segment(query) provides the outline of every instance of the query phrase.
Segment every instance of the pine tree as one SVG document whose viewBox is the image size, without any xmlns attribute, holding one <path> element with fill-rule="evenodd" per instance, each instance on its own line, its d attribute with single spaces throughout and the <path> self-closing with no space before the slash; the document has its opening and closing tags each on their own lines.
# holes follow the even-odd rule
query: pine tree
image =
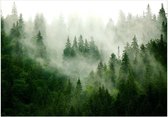
<svg viewBox="0 0 168 117">
<path fill-rule="evenodd" d="M 114 68 L 116 61 L 116 57 L 114 53 L 112 53 L 109 61 L 109 67 L 111 72 L 114 73 L 115 73 L 115 66 Z"/>
<path fill-rule="evenodd" d="M 2 50 L 1 52 L 3 52 L 4 49 L 6 44 L 5 45 L 6 42 L 5 41 L 6 37 L 4 23 L 4 19 L 1 15 L 1 44 L 2 48 L 1 46 Z"/>
<path fill-rule="evenodd" d="M 78 79 L 76 86 L 76 91 L 77 95 L 81 93 L 82 89 L 82 87 L 80 79 Z"/>
<path fill-rule="evenodd" d="M 37 38 L 36 42 L 37 48 L 37 57 L 44 58 L 46 58 L 46 48 L 43 42 L 43 38 L 40 31 L 39 31 L 36 38 Z"/>
<path fill-rule="evenodd" d="M 41 33 L 42 37 L 46 38 L 46 25 L 44 17 L 42 14 L 38 14 L 35 16 L 34 25 L 34 34 L 36 35 L 38 32 L 39 30 Z"/>
<path fill-rule="evenodd" d="M 152 19 L 152 15 L 150 5 L 148 3 L 147 10 L 147 15 L 146 16 L 148 20 L 151 20 Z"/>
<path fill-rule="evenodd" d="M 80 35 L 78 45 L 79 50 L 82 54 L 84 51 L 84 43 L 82 35 Z"/>
<path fill-rule="evenodd" d="M 94 41 L 93 38 L 92 38 L 89 44 L 89 52 L 92 57 L 93 58 L 98 60 L 99 58 L 100 60 L 100 54 L 98 49 L 97 46 L 96 46 Z"/>
<path fill-rule="evenodd" d="M 87 53 L 89 52 L 89 45 L 87 41 L 87 39 L 85 39 L 84 48 L 84 52 Z"/>
<path fill-rule="evenodd" d="M 69 37 L 68 38 L 66 44 L 66 48 L 70 49 L 71 47 L 71 43 Z"/>
<path fill-rule="evenodd" d="M 71 57 L 71 43 L 69 38 L 68 36 L 67 40 L 64 51 L 63 55 L 64 53 L 64 57 Z"/>
<path fill-rule="evenodd" d="M 25 36 L 24 35 L 24 22 L 22 16 L 22 14 L 20 14 L 18 22 L 18 29 L 21 37 Z"/>
<path fill-rule="evenodd" d="M 14 24 L 18 19 L 17 10 L 15 2 L 13 4 L 12 12 L 12 16 L 11 14 L 12 18 Z"/>
<path fill-rule="evenodd" d="M 158 21 L 159 19 L 160 24 L 164 23 L 162 22 L 166 23 L 167 21 L 165 10 L 163 6 L 163 5 L 162 3 L 161 8 L 159 12 Z"/>
<path fill-rule="evenodd" d="M 102 77 L 103 73 L 103 65 L 102 61 L 100 61 L 97 68 L 97 73 L 99 77 Z"/>
<path fill-rule="evenodd" d="M 72 48 L 75 50 L 77 50 L 78 47 L 77 42 L 76 35 L 75 38 L 74 37 Z"/>
<path fill-rule="evenodd" d="M 127 79 L 129 71 L 129 59 L 127 53 L 124 51 L 122 58 L 120 70 L 120 74 L 119 75 L 120 79 Z"/>
<path fill-rule="evenodd" d="M 131 44 L 132 50 L 131 56 L 132 55 L 134 55 L 130 57 L 134 60 L 138 59 L 137 58 L 137 56 L 139 52 L 139 48 L 136 37 L 135 35 L 134 37 Z"/>
<path fill-rule="evenodd" d="M 163 3 L 161 6 L 161 10 L 160 8 L 158 19 L 159 25 L 159 27 L 160 28 L 162 35 L 163 33 L 164 41 L 167 42 L 167 19 L 164 7 L 163 8 Z"/>
<path fill-rule="evenodd" d="M 109 68 L 111 80 L 114 82 L 115 80 L 116 75 L 115 72 L 115 66 L 117 61 L 116 57 L 114 53 L 112 53 L 109 61 Z"/>
</svg>

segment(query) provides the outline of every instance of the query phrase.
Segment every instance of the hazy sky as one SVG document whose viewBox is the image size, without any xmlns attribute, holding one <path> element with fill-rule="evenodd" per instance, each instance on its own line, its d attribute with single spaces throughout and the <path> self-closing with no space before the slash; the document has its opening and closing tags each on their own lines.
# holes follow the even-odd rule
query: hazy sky
<svg viewBox="0 0 168 117">
<path fill-rule="evenodd" d="M 158 14 L 158 12 L 161 7 L 161 3 L 163 3 L 166 11 L 167 13 L 167 1 L 165 0 L 160 0 L 146 1 L 148 0 L 142 1 L 126 1 L 128 0 L 123 1 L 119 0 L 119 1 L 110 0 L 102 1 L 76 1 L 78 0 L 72 1 L 65 1 L 67 0 L 60 1 L 56 0 L 56 1 L 51 0 L 47 1 L 43 0 L 42 1 L 38 0 L 34 1 L 30 0 L 29 1 L 23 0 L 25 1 L 23 1 L 19 0 L 15 1 L 17 8 L 18 13 L 22 13 L 25 21 L 31 18 L 33 19 L 36 13 L 43 13 L 48 23 L 51 23 L 51 21 L 61 14 L 62 14 L 65 19 L 65 20 L 71 15 L 78 14 L 81 18 L 85 19 L 86 18 L 95 15 L 93 16 L 99 17 L 105 22 L 107 22 L 111 17 L 115 23 L 116 22 L 118 17 L 119 10 L 122 10 L 126 15 L 129 13 L 135 15 L 137 14 L 142 16 L 144 10 L 145 12 L 146 10 L 147 5 L 149 2 L 152 12 L 153 13 Z M 1 7 L 3 16 L 7 16 L 6 15 L 11 13 L 12 7 L 14 0 L 1 0 Z"/>
</svg>

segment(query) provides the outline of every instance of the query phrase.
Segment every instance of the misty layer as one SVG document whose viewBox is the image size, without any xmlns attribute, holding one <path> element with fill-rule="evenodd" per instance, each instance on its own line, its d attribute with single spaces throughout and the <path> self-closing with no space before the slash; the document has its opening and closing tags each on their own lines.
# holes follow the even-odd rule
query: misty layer
<svg viewBox="0 0 168 117">
<path fill-rule="evenodd" d="M 92 18 L 85 22 L 78 17 L 68 20 L 68 24 L 64 22 L 64 18 L 61 16 L 51 25 L 47 24 L 42 14 L 37 14 L 34 21 L 25 22 L 21 13 L 18 17 L 16 6 L 14 5 L 11 14 L 6 17 L 1 16 L 1 58 L 2 68 L 1 72 L 2 100 L 2 115 L 166 115 L 167 111 L 167 25 L 167 19 L 163 4 L 161 6 L 158 16 L 152 14 L 149 4 L 143 16 L 132 16 L 130 13 L 127 17 L 121 10 L 117 24 L 113 23 L 112 19 L 105 25 L 98 19 Z"/>
</svg>

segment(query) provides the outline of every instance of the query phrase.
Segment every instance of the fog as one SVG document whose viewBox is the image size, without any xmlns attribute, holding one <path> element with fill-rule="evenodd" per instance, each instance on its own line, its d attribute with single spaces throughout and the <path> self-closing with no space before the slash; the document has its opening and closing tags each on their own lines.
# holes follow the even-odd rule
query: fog
<svg viewBox="0 0 168 117">
<path fill-rule="evenodd" d="M 167 10 L 166 1 L 149 1 L 150 7 L 151 19 L 148 19 L 147 12 L 147 7 L 148 3 L 144 1 L 130 2 L 118 1 L 107 1 L 103 2 L 101 1 L 97 2 L 93 1 L 89 2 L 90 1 L 85 2 L 83 1 L 79 2 L 75 1 L 70 2 L 66 1 L 60 2 L 62 1 L 53 1 L 49 2 L 45 1 L 42 2 L 38 1 L 33 2 L 25 1 L 16 1 L 17 17 L 19 17 L 19 13 L 22 13 L 24 22 L 25 30 L 25 39 L 21 41 L 28 53 L 29 57 L 35 58 L 36 50 L 35 39 L 38 32 L 40 31 L 42 35 L 44 44 L 46 46 L 47 56 L 49 62 L 49 66 L 51 66 L 59 69 L 67 74 L 71 75 L 76 78 L 79 77 L 86 77 L 91 71 L 96 69 L 99 61 L 101 60 L 107 64 L 111 53 L 116 53 L 117 58 L 121 59 L 123 49 L 127 42 L 130 43 L 135 35 L 136 35 L 139 45 L 147 43 L 150 39 L 156 39 L 160 38 L 160 32 L 161 30 L 155 20 L 158 18 L 158 12 L 161 7 L 161 3 L 164 3 L 165 10 Z M 82 35 L 84 40 L 86 39 L 90 41 L 92 37 L 101 55 L 101 59 L 93 62 L 86 58 L 81 56 L 79 56 L 68 62 L 63 59 L 63 51 L 65 47 L 68 36 L 72 46 L 75 35 L 78 41 L 80 35 Z M 13 2 L 9 1 L 2 1 L 2 15 L 6 18 L 9 23 L 6 27 L 6 32 L 9 33 L 13 22 L 10 17 Z"/>
</svg>

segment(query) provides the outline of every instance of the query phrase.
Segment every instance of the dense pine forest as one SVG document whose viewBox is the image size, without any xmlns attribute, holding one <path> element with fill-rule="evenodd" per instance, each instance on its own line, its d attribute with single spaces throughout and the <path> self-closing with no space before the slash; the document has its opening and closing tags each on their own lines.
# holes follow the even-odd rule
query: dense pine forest
<svg viewBox="0 0 168 117">
<path fill-rule="evenodd" d="M 41 14 L 37 14 L 34 21 L 24 21 L 24 14 L 18 14 L 17 10 L 15 2 L 12 9 L 12 13 L 5 17 L 1 14 L 1 115 L 5 116 L 16 115 L 56 115 L 105 115 L 167 115 L 167 19 L 163 3 L 157 15 L 151 13 L 150 5 L 148 5 L 144 16 L 132 16 L 130 13 L 127 18 L 121 10 L 119 22 L 117 24 L 113 24 L 111 19 L 107 24 L 106 27 L 102 33 L 108 38 L 112 37 L 114 43 L 107 43 L 101 34 L 102 40 L 97 41 L 98 36 L 101 36 L 98 33 L 89 37 L 84 34 L 67 34 L 64 27 L 67 27 L 63 23 L 63 18 L 58 19 L 57 28 L 47 29 L 50 27 L 45 22 L 45 17 Z M 56 49 L 52 49 L 49 42 L 51 35 L 49 32 L 54 29 L 56 37 L 54 37 L 57 43 L 53 44 Z M 117 50 L 117 52 L 110 49 L 110 54 L 106 54 L 109 45 Z M 123 51 L 120 45 L 123 41 Z M 117 46 L 114 46 L 116 41 L 118 41 Z M 102 48 L 101 44 L 106 44 Z"/>
</svg>

